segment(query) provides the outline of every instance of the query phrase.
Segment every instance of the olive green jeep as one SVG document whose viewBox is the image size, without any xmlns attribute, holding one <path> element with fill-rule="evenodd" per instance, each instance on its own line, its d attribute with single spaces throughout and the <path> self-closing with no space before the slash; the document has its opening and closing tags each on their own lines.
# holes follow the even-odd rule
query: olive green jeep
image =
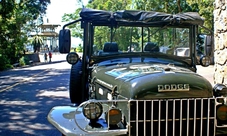
<svg viewBox="0 0 227 136">
<path fill-rule="evenodd" d="M 60 131 L 64 135 L 87 135 L 98 136 L 102 135 L 157 136 L 201 136 L 216 135 L 224 133 L 227 126 L 227 90 L 226 86 L 219 84 L 213 87 L 208 80 L 196 73 L 198 58 L 196 47 L 198 28 L 203 26 L 204 21 L 197 13 L 191 12 L 175 14 L 170 14 L 152 11 L 146 11 L 126 10 L 113 12 L 107 11 L 83 8 L 80 14 L 81 18 L 65 25 L 59 35 L 59 51 L 62 53 L 68 53 L 66 61 L 72 65 L 70 76 L 69 92 L 72 105 L 66 106 L 57 106 L 52 108 L 48 115 L 48 121 Z M 71 45 L 70 30 L 65 27 L 76 24 L 81 24 L 81 30 L 83 30 L 83 53 L 81 57 L 75 52 L 70 52 Z M 201 66 L 208 66 L 210 63 L 210 56 L 200 55 L 199 61 Z"/>
</svg>

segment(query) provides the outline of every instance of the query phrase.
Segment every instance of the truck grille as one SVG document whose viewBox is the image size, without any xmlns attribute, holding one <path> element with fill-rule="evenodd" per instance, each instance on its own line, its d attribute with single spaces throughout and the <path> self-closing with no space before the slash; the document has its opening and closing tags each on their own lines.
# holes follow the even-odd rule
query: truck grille
<svg viewBox="0 0 227 136">
<path fill-rule="evenodd" d="M 143 136 L 141 135 L 148 136 L 213 136 L 215 133 L 215 127 L 214 123 L 216 118 L 215 102 L 215 98 L 195 98 L 191 99 L 178 99 L 156 100 L 134 100 L 130 101 L 130 122 L 129 135 L 132 136 Z"/>
</svg>

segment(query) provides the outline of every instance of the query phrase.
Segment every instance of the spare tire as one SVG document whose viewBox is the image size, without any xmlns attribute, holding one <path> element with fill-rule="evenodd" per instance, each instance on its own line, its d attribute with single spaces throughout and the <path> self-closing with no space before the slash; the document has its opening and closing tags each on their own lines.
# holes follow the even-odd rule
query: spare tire
<svg viewBox="0 0 227 136">
<path fill-rule="evenodd" d="M 72 65 L 70 74 L 69 89 L 69 94 L 71 102 L 71 103 L 76 104 L 80 104 L 82 101 L 82 92 L 83 94 L 82 89 L 82 62 L 80 61 L 79 60 L 76 64 Z"/>
</svg>

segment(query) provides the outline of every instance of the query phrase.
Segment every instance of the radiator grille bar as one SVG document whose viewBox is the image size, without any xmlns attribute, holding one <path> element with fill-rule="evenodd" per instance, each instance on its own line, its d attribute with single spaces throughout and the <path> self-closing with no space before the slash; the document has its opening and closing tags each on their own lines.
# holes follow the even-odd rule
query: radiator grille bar
<svg viewBox="0 0 227 136">
<path fill-rule="evenodd" d="M 143 135 L 145 136 L 149 135 L 154 136 L 163 136 L 161 135 L 170 136 L 193 136 L 191 135 L 198 136 L 196 135 L 205 136 L 210 136 L 214 135 L 215 128 L 214 123 L 216 118 L 215 111 L 215 98 L 191 98 L 189 99 L 177 99 L 155 100 L 131 100 L 130 103 L 130 116 L 129 114 L 130 119 L 129 136 L 135 136 Z"/>
</svg>

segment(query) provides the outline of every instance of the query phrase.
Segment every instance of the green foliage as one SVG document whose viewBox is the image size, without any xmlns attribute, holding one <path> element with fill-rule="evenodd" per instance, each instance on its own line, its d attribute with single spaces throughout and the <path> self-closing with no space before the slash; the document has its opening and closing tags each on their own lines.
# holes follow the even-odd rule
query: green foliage
<svg viewBox="0 0 227 136">
<path fill-rule="evenodd" d="M 29 63 L 29 58 L 26 56 L 24 56 L 20 58 L 19 62 L 20 66 L 28 65 Z"/>
<path fill-rule="evenodd" d="M 187 0 L 187 1 L 192 8 L 194 12 L 195 11 L 197 12 L 205 19 L 204 26 L 206 27 L 213 31 L 214 27 L 213 26 L 214 23 L 213 18 L 214 20 L 213 12 L 214 8 L 213 3 L 216 1 L 214 0 Z M 199 31 L 202 33 L 206 33 L 208 32 L 204 32 L 206 31 L 202 29 Z"/>
<path fill-rule="evenodd" d="M 137 10 L 143 10 L 154 11 L 165 12 L 175 14 L 181 12 L 198 12 L 201 16 L 205 18 L 205 22 L 204 25 L 208 28 L 212 30 L 213 30 L 213 4 L 214 0 L 202 0 L 204 1 L 198 0 L 161 0 L 163 1 L 157 0 L 103 0 L 89 0 L 88 6 L 87 4 L 86 7 L 96 9 L 113 11 L 122 10 L 130 10 L 128 9 Z M 140 30 L 136 29 L 131 30 L 130 28 L 120 28 L 115 32 L 114 37 L 114 39 L 118 39 L 119 43 L 119 49 L 122 50 L 127 50 L 127 43 L 131 43 L 129 41 L 136 43 L 139 41 L 141 36 L 139 34 Z M 104 27 L 98 27 L 100 28 L 95 28 L 95 32 L 97 36 L 95 38 L 95 42 L 94 44 L 100 49 L 101 49 L 104 43 L 110 41 L 110 29 L 108 29 Z M 74 13 L 70 14 L 65 14 L 62 18 L 62 22 L 67 22 L 75 20 L 80 18 L 79 13 L 81 11 L 82 5 L 81 8 L 76 9 Z M 83 33 L 83 32 L 79 23 L 73 25 L 69 26 L 70 27 L 72 36 L 77 37 L 82 39 Z M 160 45 L 164 44 L 162 40 L 164 35 L 157 37 L 156 38 L 154 34 L 153 39 L 156 41 L 160 41 Z M 78 2 L 81 6 L 82 1 L 78 0 Z M 200 32 L 205 32 L 201 28 Z M 169 33 L 175 33 L 170 31 Z M 133 35 L 131 38 L 131 34 Z"/>
<path fill-rule="evenodd" d="M 0 54 L 0 71 L 11 68 L 13 67 L 8 63 L 10 62 L 8 58 L 7 57 L 7 56 Z"/>
<path fill-rule="evenodd" d="M 76 52 L 83 52 L 83 50 L 82 46 L 78 46 L 77 48 L 76 46 Z"/>
<path fill-rule="evenodd" d="M 83 32 L 79 23 L 76 24 L 74 24 L 67 27 L 69 27 L 71 31 L 71 35 L 75 37 L 78 37 L 82 39 L 82 36 Z M 62 21 L 65 22 L 69 22 L 75 20 L 79 18 L 79 14 L 82 8 L 78 8 L 74 13 L 70 14 L 64 14 L 62 18 Z"/>
<path fill-rule="evenodd" d="M 37 24 L 36 22 L 38 18 L 45 14 L 45 13 L 47 6 L 50 2 L 50 0 L 31 0 L 27 1 L 21 0 L 1 0 L 0 3 L 0 53 L 8 59 L 9 59 L 9 64 L 17 63 L 18 62 L 20 57 L 23 55 L 23 51 L 24 47 L 27 42 L 28 38 L 27 38 L 30 33 L 36 31 L 37 29 Z"/>
<path fill-rule="evenodd" d="M 32 44 L 34 49 L 34 53 L 37 52 L 41 51 L 40 50 L 41 45 L 43 45 L 43 41 L 41 37 L 37 35 L 33 37 L 32 40 Z"/>
<path fill-rule="evenodd" d="M 70 52 L 80 52 L 78 53 L 83 52 L 83 47 L 80 45 L 74 48 L 72 47 L 70 50 Z"/>
<path fill-rule="evenodd" d="M 133 1 L 131 0 L 94 0 L 90 2 L 87 6 L 87 7 L 96 9 L 105 10 L 113 11 L 122 10 L 126 10 L 131 8 L 132 4 Z"/>
</svg>

